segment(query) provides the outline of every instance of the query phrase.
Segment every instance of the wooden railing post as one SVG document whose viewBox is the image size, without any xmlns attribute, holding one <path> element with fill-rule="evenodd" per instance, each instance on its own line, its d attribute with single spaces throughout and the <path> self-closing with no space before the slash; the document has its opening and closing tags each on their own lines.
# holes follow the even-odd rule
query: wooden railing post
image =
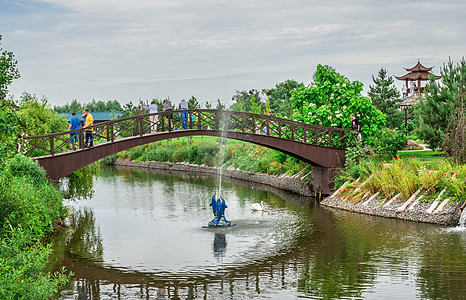
<svg viewBox="0 0 466 300">
<path fill-rule="evenodd" d="M 244 113 L 242 114 L 241 115 L 241 121 L 242 119 L 241 126 L 241 130 L 243 134 L 245 131 L 244 127 L 245 123 L 245 117 Z"/>
<path fill-rule="evenodd" d="M 53 157 L 54 154 L 54 145 L 53 136 L 51 136 L 49 137 L 50 141 L 50 152 Z"/>
<path fill-rule="evenodd" d="M 254 133 L 255 135 L 256 131 L 256 121 L 253 115 L 252 117 L 252 133 Z"/>
<path fill-rule="evenodd" d="M 143 136 L 143 117 L 141 117 L 143 116 L 139 117 L 139 135 L 142 136 Z"/>
<path fill-rule="evenodd" d="M 112 144 L 114 141 L 114 137 L 115 139 L 114 134 L 114 123 L 113 121 L 110 125 L 110 131 L 111 137 L 110 137 Z"/>
</svg>

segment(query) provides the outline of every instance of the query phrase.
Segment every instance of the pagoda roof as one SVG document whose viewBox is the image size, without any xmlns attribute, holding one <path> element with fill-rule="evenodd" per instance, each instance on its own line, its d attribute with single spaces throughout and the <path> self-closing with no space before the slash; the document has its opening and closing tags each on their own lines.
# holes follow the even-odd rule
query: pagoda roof
<svg viewBox="0 0 466 300">
<path fill-rule="evenodd" d="M 413 80 L 411 81 L 420 80 L 428 80 L 428 78 L 430 74 L 434 75 L 436 79 L 440 79 L 442 77 L 433 74 L 429 72 L 412 72 L 403 76 L 397 77 L 399 76 L 394 76 L 399 80 Z"/>
<path fill-rule="evenodd" d="M 427 72 L 431 71 L 433 67 L 429 68 L 426 67 L 421 64 L 419 60 L 418 60 L 417 64 L 413 67 L 408 69 L 407 68 L 403 68 L 407 71 L 410 72 Z"/>
<path fill-rule="evenodd" d="M 417 64 L 413 67 L 408 69 L 404 68 L 406 71 L 410 72 L 403 76 L 397 77 L 399 76 L 394 76 L 399 80 L 409 80 L 413 81 L 418 80 L 424 80 L 424 81 L 429 79 L 429 75 L 431 74 L 436 77 L 434 78 L 436 79 L 440 79 L 441 77 L 442 76 L 438 76 L 431 73 L 430 72 L 433 67 L 429 68 L 426 67 L 421 64 L 419 60 L 418 60 Z"/>
</svg>

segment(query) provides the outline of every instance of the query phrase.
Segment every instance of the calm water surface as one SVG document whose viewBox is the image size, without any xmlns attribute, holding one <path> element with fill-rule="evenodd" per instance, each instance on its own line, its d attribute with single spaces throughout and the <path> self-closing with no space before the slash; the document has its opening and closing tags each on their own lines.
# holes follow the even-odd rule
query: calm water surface
<svg viewBox="0 0 466 300">
<path fill-rule="evenodd" d="M 193 174 L 138 170 L 126 168 L 103 167 L 95 183 L 93 196 L 84 200 L 74 200 L 67 203 L 74 211 L 70 227 L 56 238 L 54 259 L 57 268 L 63 266 L 74 273 L 71 284 L 60 295 L 60 299 L 295 299 L 299 298 L 326 299 L 464 299 L 466 295 L 466 231 L 433 225 L 374 217 L 328 209 L 315 204 L 308 198 L 249 183 L 224 179 L 222 183 L 222 195 L 228 206 L 225 216 L 237 226 L 221 229 L 202 229 L 213 217 L 209 204 L 212 195 L 218 188 L 218 179 Z M 249 204 L 263 200 L 268 212 L 252 212 Z"/>
</svg>

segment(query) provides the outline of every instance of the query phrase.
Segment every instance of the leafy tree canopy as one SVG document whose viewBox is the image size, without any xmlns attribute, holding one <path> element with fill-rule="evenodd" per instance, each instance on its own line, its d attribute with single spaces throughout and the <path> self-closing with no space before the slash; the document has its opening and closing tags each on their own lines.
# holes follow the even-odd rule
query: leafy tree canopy
<svg viewBox="0 0 466 300">
<path fill-rule="evenodd" d="M 4 160 L 11 157 L 14 155 L 16 148 L 16 139 L 18 131 L 18 118 L 15 110 L 13 109 L 12 104 L 6 101 L 0 101 L 0 140 L 2 141 L 0 144 L 0 164 L 3 164 Z"/>
<path fill-rule="evenodd" d="M 5 99 L 8 92 L 8 86 L 12 83 L 14 79 L 20 78 L 20 74 L 17 65 L 17 60 L 15 60 L 13 52 L 7 51 L 0 47 L 0 95 L 0 99 Z M 0 46 L 1 46 L 2 35 L 0 35 Z"/>
<path fill-rule="evenodd" d="M 188 108 L 191 109 L 200 109 L 200 105 L 197 100 L 193 95 L 188 101 Z"/>
<path fill-rule="evenodd" d="M 120 112 L 124 111 L 121 105 L 117 100 L 109 100 L 105 102 L 101 100 L 97 101 L 95 99 L 88 103 L 81 103 L 74 99 L 70 102 L 72 103 L 67 103 L 62 106 L 55 106 L 54 109 L 57 112 L 74 112 L 78 113 L 82 111 L 87 108 L 92 112 L 106 112 L 111 111 L 116 112 L 116 111 Z"/>
<path fill-rule="evenodd" d="M 230 110 L 234 111 L 245 112 L 252 112 L 250 108 L 254 105 L 258 105 L 261 107 L 261 111 L 264 105 L 261 101 L 261 95 L 260 91 L 253 89 L 252 89 L 248 91 L 245 90 L 241 91 L 236 91 L 236 93 L 232 98 L 233 103 L 230 107 Z M 255 104 L 253 103 L 256 102 Z"/>
<path fill-rule="evenodd" d="M 361 126 L 361 132 L 364 137 L 377 135 L 385 125 L 386 119 L 385 115 L 372 104 L 370 99 L 361 95 L 363 84 L 358 81 L 351 82 L 348 78 L 338 73 L 328 65 L 318 65 L 314 77 L 314 81 L 308 86 L 302 87 L 292 93 L 290 100 L 293 107 L 293 119 L 310 124 L 321 126 L 347 128 L 351 127 L 351 121 L 350 114 L 353 113 L 359 118 Z"/>
<path fill-rule="evenodd" d="M 394 80 L 392 76 L 387 76 L 387 70 L 381 67 L 376 78 L 373 74 L 372 79 L 375 85 L 370 85 L 368 94 L 371 99 L 373 104 L 383 113 L 387 116 L 387 126 L 390 128 L 400 128 L 403 124 L 403 113 L 399 109 L 399 104 L 401 101 L 399 92 L 393 84 Z"/>
<path fill-rule="evenodd" d="M 463 58 L 459 63 L 455 64 L 450 60 L 440 70 L 442 78 L 440 82 L 436 80 L 433 76 L 430 77 L 429 82 L 426 86 L 424 94 L 425 100 L 421 100 L 414 108 L 415 115 L 419 122 L 418 134 L 420 138 L 426 141 L 430 148 L 434 149 L 441 148 L 445 137 L 445 131 L 449 123 L 450 118 L 455 110 L 455 104 L 460 93 L 460 86 L 462 79 L 466 78 L 466 62 Z"/>
<path fill-rule="evenodd" d="M 20 101 L 21 105 L 17 111 L 20 131 L 28 135 L 40 135 L 64 131 L 67 129 L 68 123 L 63 117 L 58 115 L 50 106 L 47 99 L 43 97 L 39 100 L 36 95 L 32 95 L 23 91 Z"/>
<path fill-rule="evenodd" d="M 227 104 L 222 103 L 220 99 L 217 99 L 217 103 L 215 109 L 220 110 L 225 110 L 227 108 L 226 105 Z"/>
<path fill-rule="evenodd" d="M 269 102 L 270 108 L 273 112 L 286 117 L 291 118 L 293 113 L 293 109 L 292 104 L 290 100 L 292 92 L 302 87 L 304 87 L 304 83 L 299 83 L 294 80 L 287 80 L 284 82 L 276 84 L 274 88 L 268 89 L 263 89 L 263 91 L 267 96 Z"/>
</svg>

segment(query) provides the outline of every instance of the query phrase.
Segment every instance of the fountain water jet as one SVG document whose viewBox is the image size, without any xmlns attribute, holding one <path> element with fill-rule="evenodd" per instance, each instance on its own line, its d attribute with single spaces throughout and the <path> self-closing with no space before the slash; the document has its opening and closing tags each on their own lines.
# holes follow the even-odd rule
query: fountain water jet
<svg viewBox="0 0 466 300">
<path fill-rule="evenodd" d="M 218 192 L 212 196 L 212 200 L 210 204 L 212 207 L 214 218 L 207 226 L 203 226 L 203 228 L 222 227 L 228 227 L 236 225 L 236 224 L 229 221 L 225 218 L 225 210 L 227 206 L 224 199 L 221 197 L 222 187 L 222 177 L 223 173 L 222 164 L 224 159 L 225 153 L 224 149 L 225 139 L 225 133 L 227 130 L 228 125 L 228 121 L 220 122 L 220 120 L 224 121 L 224 114 L 218 116 L 219 118 L 219 129 L 221 133 L 220 142 L 219 159 L 218 168 L 219 172 L 218 179 Z M 226 126 L 220 126 L 224 124 Z"/>
</svg>

